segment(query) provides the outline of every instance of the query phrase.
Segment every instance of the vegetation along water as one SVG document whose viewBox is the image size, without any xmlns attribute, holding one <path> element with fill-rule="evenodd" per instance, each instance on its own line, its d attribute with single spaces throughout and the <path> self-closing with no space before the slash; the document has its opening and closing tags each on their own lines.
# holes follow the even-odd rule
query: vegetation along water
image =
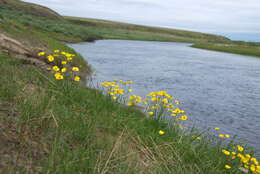
<svg viewBox="0 0 260 174">
<path fill-rule="evenodd" d="M 233 134 L 222 130 L 220 125 L 211 128 L 209 132 L 202 132 L 195 129 L 187 130 L 182 127 L 192 116 L 183 104 L 185 102 L 174 99 L 179 94 L 164 90 L 148 90 L 148 98 L 140 97 L 135 88 L 136 81 L 131 88 L 132 79 L 113 81 L 107 78 L 103 84 L 104 91 L 86 87 L 85 80 L 91 73 L 91 67 L 80 55 L 71 48 L 65 45 L 64 42 L 72 42 L 91 41 L 99 39 L 117 39 L 188 42 L 196 44 L 215 44 L 222 47 L 229 48 L 234 46 L 252 50 L 257 53 L 259 43 L 238 42 L 232 41 L 224 37 L 202 33 L 179 30 L 149 27 L 100 20 L 69 17 L 64 17 L 45 7 L 16 0 L 0 0 L 0 68 L 2 72 L 0 78 L 0 173 L 55 173 L 59 174 L 84 173 L 203 173 L 260 173 L 260 167 L 254 151 L 242 143 L 233 141 Z M 172 124 L 163 121 L 169 114 L 177 119 Z M 136 103 L 143 103 L 144 113 L 135 108 Z M 250 51 L 245 54 L 260 56 Z M 126 105 L 122 105 L 119 100 L 125 101 Z"/>
</svg>

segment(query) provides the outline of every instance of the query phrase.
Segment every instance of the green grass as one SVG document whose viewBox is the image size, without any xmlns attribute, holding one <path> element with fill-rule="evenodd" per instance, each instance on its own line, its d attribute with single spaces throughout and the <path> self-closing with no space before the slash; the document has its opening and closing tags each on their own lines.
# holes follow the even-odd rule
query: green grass
<svg viewBox="0 0 260 174">
<path fill-rule="evenodd" d="M 0 8 L 1 18 L 1 23 L 3 27 L 3 30 L 12 33 L 8 31 L 10 30 L 5 29 L 5 27 L 19 27 L 31 30 L 32 31 L 36 31 L 47 34 L 48 35 L 52 38 L 54 38 L 61 41 L 73 42 L 86 41 L 92 40 L 99 39 L 102 37 L 97 35 L 96 35 L 95 31 L 92 31 L 87 29 L 82 26 L 73 24 L 65 20 L 61 17 L 57 19 L 55 18 L 51 18 L 44 16 L 39 16 L 21 11 L 18 11 L 17 9 L 4 6 Z M 23 32 L 20 33 L 24 33 L 24 30 Z"/>
<path fill-rule="evenodd" d="M 200 48 L 205 49 L 219 51 L 223 52 L 227 52 L 237 54 L 253 56 L 260 57 L 260 46 L 253 46 L 245 44 L 226 44 L 208 43 L 196 43 L 191 46 L 195 48 Z"/>
<path fill-rule="evenodd" d="M 191 136 L 200 136 L 195 131 L 185 135 L 177 128 L 153 119 L 147 119 L 143 113 L 132 108 L 120 105 L 113 101 L 108 97 L 103 95 L 100 91 L 92 89 L 67 81 L 55 81 L 48 73 L 33 66 L 24 64 L 0 52 L 0 68 L 4 72 L 0 77 L 0 104 L 7 103 L 12 106 L 17 114 L 15 117 L 7 117 L 8 114 L 0 113 L 0 126 L 4 125 L 8 123 L 17 130 L 13 141 L 19 141 L 19 144 L 14 144 L 13 154 L 17 163 L 6 162 L 8 165 L 2 170 L 6 173 L 14 173 L 17 171 L 22 171 L 26 172 L 25 168 L 28 167 L 35 173 L 55 173 L 59 174 L 84 173 L 170 173 L 185 173 L 189 174 L 194 173 L 203 173 L 207 174 L 212 173 L 228 173 L 223 167 L 226 163 L 225 157 L 221 154 L 219 145 L 212 146 L 212 141 L 211 137 L 206 135 L 201 141 L 195 140 Z M 159 129 L 168 132 L 163 137 L 158 134 Z M 7 137 L 12 136 L 5 132 Z M 8 146 L 2 146 L 3 150 Z M 18 163 L 26 163 L 22 166 Z"/>
</svg>

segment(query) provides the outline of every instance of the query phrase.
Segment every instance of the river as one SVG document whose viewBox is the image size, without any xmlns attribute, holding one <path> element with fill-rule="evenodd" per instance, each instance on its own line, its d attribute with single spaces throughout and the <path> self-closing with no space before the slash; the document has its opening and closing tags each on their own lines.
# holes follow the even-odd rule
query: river
<svg viewBox="0 0 260 174">
<path fill-rule="evenodd" d="M 190 123 L 200 129 L 220 127 L 222 132 L 238 136 L 239 141 L 253 147 L 259 152 L 260 148 L 260 58 L 192 48 L 186 43 L 162 42 L 128 41 L 124 40 L 102 40 L 92 43 L 68 44 L 83 56 L 94 69 L 94 83 L 115 79 L 132 80 L 136 83 L 133 85 L 134 93 L 144 96 L 150 91 L 163 90 L 167 91 L 181 101 L 181 106 L 191 116 Z"/>
</svg>

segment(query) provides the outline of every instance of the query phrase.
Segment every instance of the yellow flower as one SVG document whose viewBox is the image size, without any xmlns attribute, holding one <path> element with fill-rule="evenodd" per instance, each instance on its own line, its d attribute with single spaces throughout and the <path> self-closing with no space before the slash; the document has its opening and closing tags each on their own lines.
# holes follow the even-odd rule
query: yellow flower
<svg viewBox="0 0 260 174">
<path fill-rule="evenodd" d="M 72 57 L 67 57 L 67 60 L 70 61 L 72 60 Z"/>
<path fill-rule="evenodd" d="M 116 96 L 112 96 L 112 99 L 116 100 L 118 98 Z"/>
<path fill-rule="evenodd" d="M 232 167 L 229 165 L 225 165 L 226 170 L 227 169 L 231 169 Z"/>
<path fill-rule="evenodd" d="M 168 104 L 169 103 L 167 98 L 163 98 L 165 99 L 162 99 L 162 101 L 164 104 Z"/>
<path fill-rule="evenodd" d="M 244 149 L 242 146 L 238 145 L 237 144 L 237 148 L 239 152 L 242 152 Z"/>
<path fill-rule="evenodd" d="M 226 135 L 222 134 L 217 135 L 221 138 L 225 138 L 225 136 Z"/>
<path fill-rule="evenodd" d="M 242 157 L 241 159 L 241 163 L 248 164 L 249 160 L 248 158 Z"/>
<path fill-rule="evenodd" d="M 221 129 L 217 127 L 213 129 L 215 129 L 217 131 Z"/>
<path fill-rule="evenodd" d="M 44 56 L 45 54 L 45 52 L 40 52 L 39 51 L 38 56 Z"/>
<path fill-rule="evenodd" d="M 251 157 L 251 155 L 250 154 L 246 154 L 245 157 L 250 159 Z"/>
<path fill-rule="evenodd" d="M 65 65 L 66 63 L 67 65 L 67 61 L 62 61 L 61 64 Z"/>
<path fill-rule="evenodd" d="M 61 69 L 62 74 L 63 73 L 67 72 L 67 67 L 66 69 L 65 67 Z"/>
<path fill-rule="evenodd" d="M 186 115 L 182 115 L 184 116 L 181 116 L 180 120 L 187 120 L 188 118 L 188 116 Z"/>
<path fill-rule="evenodd" d="M 59 71 L 61 69 L 57 66 L 54 66 L 52 67 L 53 71 Z"/>
<path fill-rule="evenodd" d="M 79 70 L 79 68 L 77 67 L 72 67 L 72 71 L 78 72 Z"/>
<path fill-rule="evenodd" d="M 54 50 L 54 53 L 59 53 L 61 51 L 57 50 Z"/>
<path fill-rule="evenodd" d="M 226 134 L 225 135 L 226 138 L 230 138 L 230 135 Z"/>
<path fill-rule="evenodd" d="M 155 112 L 148 112 L 148 115 L 152 116 L 154 113 Z"/>
<path fill-rule="evenodd" d="M 171 112 L 174 113 L 178 114 L 182 112 L 181 109 L 177 108 Z"/>
<path fill-rule="evenodd" d="M 257 167 L 259 164 L 259 163 L 257 159 L 255 158 L 251 158 L 251 160 Z"/>
<path fill-rule="evenodd" d="M 259 174 L 260 174 L 260 166 L 257 166 L 256 169 L 256 173 Z"/>
<path fill-rule="evenodd" d="M 150 100 L 152 101 L 156 101 L 157 99 L 158 98 L 154 97 Z"/>
<path fill-rule="evenodd" d="M 55 73 L 54 75 L 56 80 L 60 80 L 64 79 L 64 76 L 59 73 Z"/>
<path fill-rule="evenodd" d="M 237 156 L 238 157 L 242 159 L 243 158 L 245 157 L 240 153 L 238 153 Z"/>
<path fill-rule="evenodd" d="M 229 154 L 230 156 L 230 152 L 226 150 L 223 149 L 222 152 L 223 153 L 228 156 Z"/>
<path fill-rule="evenodd" d="M 178 105 L 181 103 L 177 100 L 175 100 L 175 104 Z"/>
<path fill-rule="evenodd" d="M 256 171 L 256 167 L 253 163 L 250 167 L 250 169 L 253 173 L 254 172 Z"/>
<path fill-rule="evenodd" d="M 54 61 L 54 57 L 51 55 L 50 54 L 47 58 L 49 62 L 53 62 Z"/>
<path fill-rule="evenodd" d="M 132 89 L 128 89 L 128 92 L 131 93 L 132 91 Z"/>
<path fill-rule="evenodd" d="M 74 78 L 74 82 L 75 81 L 79 82 L 80 81 L 80 77 L 79 76 L 75 76 Z"/>
<path fill-rule="evenodd" d="M 158 132 L 160 135 L 164 135 L 165 133 L 165 132 L 161 130 Z"/>
</svg>

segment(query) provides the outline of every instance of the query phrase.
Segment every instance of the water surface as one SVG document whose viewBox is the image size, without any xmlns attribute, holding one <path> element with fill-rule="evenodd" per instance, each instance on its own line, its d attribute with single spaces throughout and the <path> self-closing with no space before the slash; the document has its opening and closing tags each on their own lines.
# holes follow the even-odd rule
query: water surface
<svg viewBox="0 0 260 174">
<path fill-rule="evenodd" d="M 199 129 L 219 127 L 226 133 L 233 135 L 238 135 L 240 141 L 244 142 L 260 151 L 260 60 L 259 58 L 192 48 L 187 43 L 133 41 L 117 40 L 101 40 L 94 43 L 90 43 L 70 44 L 74 49 L 84 56 L 89 63 L 95 70 L 95 82 L 115 79 L 132 80 L 136 83 L 133 85 L 134 93 L 144 96 L 150 91 L 161 90 L 165 90 L 180 100 L 183 107 L 191 116 L 191 123 L 196 124 Z"/>
</svg>

